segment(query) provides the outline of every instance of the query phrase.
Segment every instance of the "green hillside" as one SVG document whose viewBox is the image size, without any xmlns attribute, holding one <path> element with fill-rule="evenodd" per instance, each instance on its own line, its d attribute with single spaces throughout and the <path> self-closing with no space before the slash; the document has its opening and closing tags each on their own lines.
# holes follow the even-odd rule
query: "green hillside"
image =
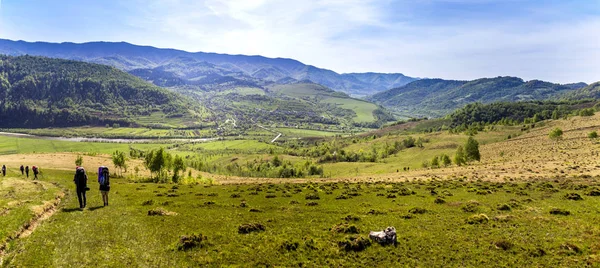
<svg viewBox="0 0 600 268">
<path fill-rule="evenodd" d="M 562 98 L 574 100 L 581 99 L 595 99 L 600 98 L 600 82 L 596 82 L 585 87 L 571 92 L 566 93 Z"/>
<path fill-rule="evenodd" d="M 573 85 L 561 85 L 537 80 L 525 81 L 516 77 L 498 77 L 494 78 L 484 78 L 471 81 L 460 81 L 436 79 L 425 79 L 413 82 L 408 85 L 373 95 L 370 100 L 397 111 L 402 114 L 426 116 L 442 116 L 469 103 L 479 102 L 484 103 L 501 102 L 511 102 L 541 100 L 553 99 L 566 92 L 575 90 Z"/>
<path fill-rule="evenodd" d="M 0 56 L 0 127 L 62 127 L 67 126 L 116 124 L 137 125 L 153 125 L 157 127 L 189 126 L 194 125 L 200 116 L 207 112 L 180 95 L 158 87 L 112 67 L 67 60 L 28 56 L 11 57 L 7 56 Z"/>
</svg>

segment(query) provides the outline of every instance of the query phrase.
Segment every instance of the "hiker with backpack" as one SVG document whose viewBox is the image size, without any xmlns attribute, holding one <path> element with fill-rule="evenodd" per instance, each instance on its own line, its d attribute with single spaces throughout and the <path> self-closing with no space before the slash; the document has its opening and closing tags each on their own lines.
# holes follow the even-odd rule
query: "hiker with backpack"
<svg viewBox="0 0 600 268">
<path fill-rule="evenodd" d="M 27 179 L 28 177 L 29 179 L 29 166 L 26 166 L 25 169 Z"/>
<path fill-rule="evenodd" d="M 89 188 L 87 186 L 87 176 L 83 167 L 77 167 L 76 170 L 74 178 L 74 182 L 76 185 L 76 189 L 77 195 L 81 210 L 86 207 L 86 192 Z"/>
<path fill-rule="evenodd" d="M 38 180 L 38 177 L 37 176 L 39 172 L 39 168 L 36 166 L 32 166 L 32 170 L 34 174 L 34 180 Z"/>
<path fill-rule="evenodd" d="M 20 166 L 20 170 L 22 174 L 23 176 L 24 174 L 24 166 L 22 165 Z"/>
<path fill-rule="evenodd" d="M 5 176 L 6 176 L 6 166 L 4 165 L 2 165 L 2 175 Z"/>
<path fill-rule="evenodd" d="M 108 194 L 110 190 L 110 180 L 109 169 L 104 166 L 100 166 L 98 170 L 98 175 L 99 189 L 101 193 L 104 206 L 108 206 Z"/>
</svg>

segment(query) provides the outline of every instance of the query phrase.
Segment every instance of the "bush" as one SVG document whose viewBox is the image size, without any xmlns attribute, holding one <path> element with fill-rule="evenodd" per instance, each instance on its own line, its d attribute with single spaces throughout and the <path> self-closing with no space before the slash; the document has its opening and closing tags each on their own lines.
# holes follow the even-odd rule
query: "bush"
<svg viewBox="0 0 600 268">
<path fill-rule="evenodd" d="M 356 251 L 354 252 L 362 251 L 371 246 L 371 241 L 368 239 L 361 236 L 348 236 L 343 240 L 338 242 L 338 246 L 342 249 L 346 251 Z"/>
<path fill-rule="evenodd" d="M 475 212 L 477 211 L 480 204 L 476 201 L 469 201 L 468 203 L 464 205 L 461 209 L 465 212 Z"/>
<path fill-rule="evenodd" d="M 483 214 L 475 214 L 477 215 L 473 215 L 468 218 L 467 218 L 466 222 L 469 224 L 483 224 L 488 222 L 489 221 L 489 217 L 487 215 Z"/>
<path fill-rule="evenodd" d="M 598 137 L 598 133 L 595 131 L 591 131 L 593 132 L 588 133 L 588 138 L 593 139 L 599 138 Z"/>
<path fill-rule="evenodd" d="M 147 201 L 143 201 L 141 205 L 144 206 L 152 205 L 154 204 L 154 200 L 145 200 Z"/>
<path fill-rule="evenodd" d="M 307 201 L 306 206 L 317 206 L 318 204 L 318 203 L 313 201 L 312 202 L 308 202 Z"/>
<path fill-rule="evenodd" d="M 557 140 L 561 138 L 563 134 L 563 133 L 562 129 L 558 128 L 553 129 L 549 134 L 549 138 L 554 139 L 552 140 Z"/>
<path fill-rule="evenodd" d="M 496 248 L 504 250 L 508 250 L 514 247 L 514 244 L 512 242 L 505 240 L 501 240 L 493 243 L 493 244 Z"/>
<path fill-rule="evenodd" d="M 511 210 L 511 206 L 507 204 L 502 204 L 500 205 L 499 205 L 497 209 L 500 210 L 505 211 L 509 211 Z"/>
<path fill-rule="evenodd" d="M 238 233 L 241 234 L 248 234 L 252 232 L 257 232 L 264 231 L 267 229 L 262 224 L 258 223 L 250 223 L 246 224 L 243 224 L 238 227 Z"/>
<path fill-rule="evenodd" d="M 207 240 L 207 237 L 201 234 L 194 234 L 187 236 L 185 235 L 180 237 L 180 238 L 177 244 L 177 249 L 179 250 L 183 250 L 183 251 L 198 247 L 202 247 L 204 242 Z"/>
</svg>

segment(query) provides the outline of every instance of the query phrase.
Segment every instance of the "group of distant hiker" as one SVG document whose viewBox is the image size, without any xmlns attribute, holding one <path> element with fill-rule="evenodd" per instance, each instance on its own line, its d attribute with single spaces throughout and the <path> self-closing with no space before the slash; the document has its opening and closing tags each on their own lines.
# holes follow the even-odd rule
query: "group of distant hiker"
<svg viewBox="0 0 600 268">
<path fill-rule="evenodd" d="M 85 169 L 82 167 L 78 166 L 75 173 L 74 178 L 74 182 L 76 186 L 76 191 L 80 207 L 80 209 L 84 209 L 86 206 L 86 191 L 89 191 L 90 189 L 87 185 L 88 178 Z M 98 168 L 98 177 L 99 189 L 101 193 L 104 205 L 104 206 L 108 206 L 108 194 L 110 190 L 110 179 L 109 170 L 106 166 L 102 166 Z"/>
<path fill-rule="evenodd" d="M 24 175 L 26 174 L 26 177 L 29 178 L 29 173 L 30 169 L 29 166 L 25 166 L 25 168 L 22 164 L 19 169 L 20 169 L 21 174 Z M 39 169 L 37 166 L 32 166 L 31 170 L 33 171 L 34 176 L 34 180 L 36 180 L 38 179 Z M 6 175 L 7 170 L 6 165 L 2 165 L 1 172 L 2 172 L 2 176 L 5 177 Z"/>
</svg>

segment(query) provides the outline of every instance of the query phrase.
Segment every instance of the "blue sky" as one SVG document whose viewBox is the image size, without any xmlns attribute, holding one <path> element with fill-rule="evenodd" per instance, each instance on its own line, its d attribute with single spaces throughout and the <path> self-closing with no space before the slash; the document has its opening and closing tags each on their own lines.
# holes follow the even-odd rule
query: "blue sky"
<svg viewBox="0 0 600 268">
<path fill-rule="evenodd" d="M 312 0 L 114 0 L 91 1 L 69 0 L 0 0 L 0 37 L 15 40 L 61 42 L 124 41 L 137 44 L 197 51 L 293 58 L 309 64 L 339 72 L 400 72 L 411 76 L 453 79 L 469 79 L 507 75 L 565 83 L 582 81 L 590 83 L 600 80 L 600 0 Z"/>
</svg>

